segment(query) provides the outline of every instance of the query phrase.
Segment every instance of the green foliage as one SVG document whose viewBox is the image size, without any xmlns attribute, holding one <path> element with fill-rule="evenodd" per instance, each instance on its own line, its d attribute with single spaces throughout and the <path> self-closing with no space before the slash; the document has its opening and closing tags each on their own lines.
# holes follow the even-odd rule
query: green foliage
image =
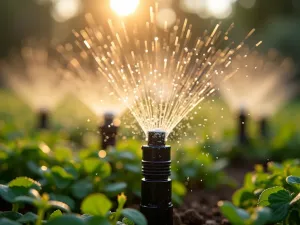
<svg viewBox="0 0 300 225">
<path fill-rule="evenodd" d="M 281 164 L 270 162 L 265 173 L 262 166 L 258 165 L 255 168 L 255 172 L 249 173 L 245 176 L 244 185 L 243 187 L 235 192 L 232 199 L 234 204 L 228 203 L 224 203 L 220 205 L 222 213 L 234 224 L 254 224 L 261 225 L 270 223 L 297 224 L 300 220 L 300 192 L 299 188 L 300 182 L 300 164 L 298 160 L 290 160 L 284 162 Z M 270 210 L 270 216 L 263 219 L 260 218 L 260 214 L 258 210 L 266 210 Z M 257 222 L 244 218 L 238 214 L 239 210 L 246 212 L 250 219 L 259 218 L 259 221 Z M 251 217 L 249 213 L 252 213 Z M 256 214 L 258 216 L 252 216 Z"/>
</svg>

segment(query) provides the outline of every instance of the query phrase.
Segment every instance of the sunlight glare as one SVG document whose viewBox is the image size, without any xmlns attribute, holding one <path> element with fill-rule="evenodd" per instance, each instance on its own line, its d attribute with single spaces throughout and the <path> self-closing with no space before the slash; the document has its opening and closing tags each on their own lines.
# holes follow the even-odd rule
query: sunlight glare
<svg viewBox="0 0 300 225">
<path fill-rule="evenodd" d="M 111 0 L 110 2 L 110 6 L 118 15 L 123 16 L 127 16 L 135 11 L 139 4 L 139 0 Z"/>
</svg>

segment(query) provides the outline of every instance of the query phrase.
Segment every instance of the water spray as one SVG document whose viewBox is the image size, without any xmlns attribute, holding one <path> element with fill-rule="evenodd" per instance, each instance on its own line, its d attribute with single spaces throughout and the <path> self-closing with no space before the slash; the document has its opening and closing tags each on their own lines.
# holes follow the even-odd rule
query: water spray
<svg viewBox="0 0 300 225">
<path fill-rule="evenodd" d="M 104 116 L 104 121 L 102 125 L 99 128 L 101 139 L 101 149 L 106 150 L 110 146 L 114 147 L 116 144 L 116 139 L 118 128 L 113 122 L 114 118 L 114 114 L 112 113 L 105 113 Z"/>
<path fill-rule="evenodd" d="M 143 153 L 142 160 L 142 174 L 144 178 L 142 178 L 141 189 L 141 202 L 140 209 L 148 221 L 148 225 L 169 225 L 173 224 L 173 205 L 171 199 L 172 190 L 170 177 L 171 173 L 170 164 L 171 166 L 171 147 L 165 144 L 166 132 L 159 130 L 153 130 L 148 132 L 148 145 L 143 145 L 142 148 Z"/>
</svg>

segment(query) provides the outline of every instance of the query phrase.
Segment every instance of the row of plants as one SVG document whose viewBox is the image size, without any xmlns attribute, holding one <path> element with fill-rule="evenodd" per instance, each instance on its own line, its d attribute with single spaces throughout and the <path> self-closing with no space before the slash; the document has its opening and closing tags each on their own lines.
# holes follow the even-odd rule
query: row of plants
<svg viewBox="0 0 300 225">
<path fill-rule="evenodd" d="M 115 225 L 119 224 L 134 225 L 146 225 L 147 221 L 144 217 L 138 210 L 129 208 L 124 208 L 127 198 L 123 193 L 118 195 L 116 205 L 108 198 L 104 194 L 98 193 L 91 194 L 85 197 L 82 202 L 80 208 L 82 214 L 72 213 L 71 207 L 63 202 L 55 200 L 51 200 L 50 196 L 42 190 L 42 186 L 39 182 L 27 177 L 17 177 L 6 185 L 0 185 L 0 197 L 8 203 L 11 204 L 11 211 L 0 211 L 0 225 L 17 225 L 24 224 L 28 225 L 32 224 L 39 225 L 45 224 L 50 225 L 62 225 L 107 225 L 111 224 Z M 113 207 L 116 211 L 110 211 Z"/>
<path fill-rule="evenodd" d="M 247 173 L 245 176 L 243 186 L 234 193 L 232 197 L 232 202 L 219 202 L 219 205 L 223 214 L 227 217 L 232 224 L 239 225 L 259 225 L 272 224 L 293 225 L 300 224 L 300 160 L 288 160 L 282 163 L 269 162 L 266 169 L 261 165 L 255 165 L 255 171 Z"/>
</svg>

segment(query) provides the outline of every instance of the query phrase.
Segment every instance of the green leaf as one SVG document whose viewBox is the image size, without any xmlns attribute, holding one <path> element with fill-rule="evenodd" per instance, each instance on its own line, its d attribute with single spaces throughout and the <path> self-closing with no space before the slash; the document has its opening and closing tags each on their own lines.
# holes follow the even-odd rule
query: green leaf
<svg viewBox="0 0 300 225">
<path fill-rule="evenodd" d="M 278 222 L 283 220 L 288 214 L 289 206 L 290 202 L 292 199 L 290 193 L 282 187 L 279 186 L 271 188 L 264 190 L 260 196 L 258 205 L 263 206 L 268 206 L 272 211 L 272 222 Z"/>
<path fill-rule="evenodd" d="M 186 193 L 186 187 L 182 183 L 177 181 L 173 181 L 172 184 L 172 192 L 177 194 L 179 196 L 184 196 Z"/>
<path fill-rule="evenodd" d="M 260 207 L 258 208 L 257 208 L 253 216 L 255 218 L 253 218 L 255 222 L 254 221 L 254 225 L 262 225 L 267 224 L 270 220 L 271 222 L 272 213 L 270 209 L 266 207 Z"/>
<path fill-rule="evenodd" d="M 293 185 L 299 187 L 300 183 L 300 177 L 296 176 L 288 176 L 286 179 L 286 181 L 288 184 Z"/>
<path fill-rule="evenodd" d="M 14 201 L 15 197 L 16 197 L 14 193 L 8 186 L 0 184 L 0 196 L 5 200 L 8 202 L 12 203 Z"/>
<path fill-rule="evenodd" d="M 23 215 L 21 213 L 10 211 L 2 211 L 4 212 L 0 212 L 0 218 L 5 218 L 10 219 L 15 221 L 22 217 Z"/>
<path fill-rule="evenodd" d="M 289 196 L 288 190 L 287 192 L 283 187 L 279 186 L 274 186 L 276 187 L 269 188 L 263 191 L 260 196 L 258 201 L 258 205 L 261 206 L 266 206 L 270 205 L 269 198 L 270 195 L 275 193 L 279 191 L 286 191 Z"/>
<path fill-rule="evenodd" d="M 50 193 L 49 196 L 50 196 L 50 200 L 58 201 L 62 202 L 66 204 L 73 210 L 75 207 L 75 201 L 71 198 L 69 196 L 56 194 L 52 193 Z"/>
<path fill-rule="evenodd" d="M 291 211 L 288 216 L 285 220 L 285 223 L 283 224 L 294 225 L 299 225 L 300 223 L 300 216 L 299 211 L 300 210 L 295 209 L 291 210 Z"/>
<path fill-rule="evenodd" d="M 75 215 L 63 215 L 59 217 L 57 217 L 47 222 L 46 225 L 86 225 L 83 220 L 79 217 Z"/>
<path fill-rule="evenodd" d="M 51 168 L 51 171 L 52 173 L 57 175 L 61 177 L 61 178 L 73 180 L 75 178 L 71 175 L 73 174 L 68 173 L 65 169 L 59 166 L 55 166 Z"/>
<path fill-rule="evenodd" d="M 107 192 L 116 194 L 121 192 L 125 190 L 127 186 L 128 185 L 124 182 L 116 182 L 118 183 L 113 183 L 106 185 L 106 187 L 104 189 L 105 192 Z"/>
<path fill-rule="evenodd" d="M 10 220 L 6 218 L 1 218 L 0 221 L 0 225 L 22 225 L 20 223 Z"/>
<path fill-rule="evenodd" d="M 37 220 L 38 216 L 35 214 L 31 212 L 27 212 L 27 213 L 22 216 L 22 217 L 18 219 L 18 222 L 23 223 L 33 223 Z"/>
<path fill-rule="evenodd" d="M 123 216 L 129 219 L 135 223 L 137 225 L 147 225 L 147 221 L 143 214 L 137 210 L 129 208 L 125 208 L 127 209 L 123 209 L 122 212 L 121 212 Z"/>
<path fill-rule="evenodd" d="M 15 198 L 15 202 L 30 203 L 28 204 L 34 205 L 35 201 L 35 199 L 31 197 L 27 196 L 19 196 Z"/>
<path fill-rule="evenodd" d="M 63 215 L 61 211 L 58 209 L 56 210 L 50 214 L 49 219 L 50 220 L 51 220 L 55 218 L 59 217 Z"/>
<path fill-rule="evenodd" d="M 73 196 L 79 199 L 81 199 L 83 198 L 92 192 L 93 188 L 93 186 L 92 182 L 88 179 L 83 179 L 74 183 L 71 187 L 71 191 Z"/>
<path fill-rule="evenodd" d="M 111 201 L 104 195 L 102 194 L 92 194 L 90 195 L 84 199 L 81 205 L 81 209 L 83 213 L 98 216 L 105 216 L 107 212 L 111 209 L 112 205 Z"/>
<path fill-rule="evenodd" d="M 111 225 L 111 224 L 108 220 L 108 219 L 103 217 L 97 216 L 88 216 L 90 217 L 86 217 L 84 220 L 86 224 L 87 225 Z"/>
<path fill-rule="evenodd" d="M 98 158 L 87 158 L 89 159 L 85 159 L 83 163 L 84 167 L 84 169 L 87 173 L 92 174 L 98 176 L 102 177 L 100 178 L 105 178 L 109 176 L 110 176 L 111 172 L 111 167 L 108 162 L 102 160 Z"/>
<path fill-rule="evenodd" d="M 126 217 L 125 216 L 122 220 L 122 224 L 123 223 L 127 225 L 135 225 L 135 223 Z"/>
<path fill-rule="evenodd" d="M 51 170 L 53 177 L 55 183 L 58 188 L 63 189 L 67 187 L 71 182 L 74 178 L 72 175 L 73 174 L 68 173 L 65 169 L 59 166 L 55 166 L 51 168 Z"/>
<path fill-rule="evenodd" d="M 73 154 L 71 149 L 67 148 L 56 148 L 54 151 L 55 157 L 57 160 L 62 162 L 63 161 L 67 161 L 72 159 L 73 158 Z"/>
<path fill-rule="evenodd" d="M 246 220 L 247 220 L 251 217 L 250 216 L 245 210 L 240 209 L 236 207 L 230 202 L 225 201 L 225 202 L 222 201 L 218 203 L 218 204 L 222 213 L 232 224 L 239 225 L 244 225 Z"/>
<path fill-rule="evenodd" d="M 41 184 L 38 182 L 30 178 L 26 177 L 18 177 L 8 183 L 8 186 L 11 187 L 20 187 L 29 188 L 27 189 L 33 188 L 39 190 L 41 190 Z"/>
<path fill-rule="evenodd" d="M 250 207 L 256 204 L 257 198 L 254 193 L 245 188 L 241 188 L 234 193 L 232 197 L 232 201 L 234 205 L 239 207 L 246 208 Z"/>
<path fill-rule="evenodd" d="M 91 174 L 90 173 L 96 172 L 94 171 L 96 170 L 98 166 L 100 166 L 101 163 L 100 159 L 96 158 L 87 158 L 89 159 L 85 159 L 83 162 L 84 169 L 87 173 Z"/>
</svg>

